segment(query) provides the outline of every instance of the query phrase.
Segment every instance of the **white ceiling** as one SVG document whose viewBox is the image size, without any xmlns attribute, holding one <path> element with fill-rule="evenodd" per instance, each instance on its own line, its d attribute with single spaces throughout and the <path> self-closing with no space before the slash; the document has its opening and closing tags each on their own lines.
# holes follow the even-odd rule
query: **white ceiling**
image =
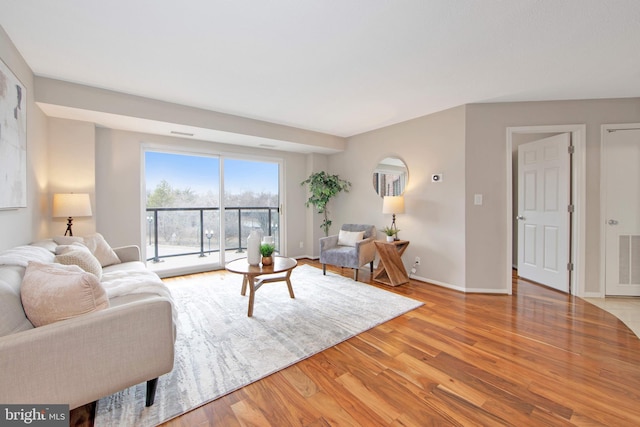
<svg viewBox="0 0 640 427">
<path fill-rule="evenodd" d="M 36 75 L 58 79 L 136 95 L 346 137 L 463 104 L 482 102 L 629 97 L 640 97 L 640 0 L 627 0 L 193 0 L 0 0 L 0 23 Z"/>
</svg>

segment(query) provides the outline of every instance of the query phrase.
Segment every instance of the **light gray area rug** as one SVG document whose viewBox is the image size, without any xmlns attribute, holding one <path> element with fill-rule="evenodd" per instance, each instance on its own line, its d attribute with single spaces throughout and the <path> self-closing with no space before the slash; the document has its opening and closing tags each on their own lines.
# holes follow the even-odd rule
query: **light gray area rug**
<svg viewBox="0 0 640 427">
<path fill-rule="evenodd" d="M 267 283 L 256 292 L 253 318 L 247 317 L 248 296 L 240 296 L 242 277 L 232 273 L 204 276 L 196 276 L 192 279 L 169 283 L 178 313 L 178 331 L 174 369 L 171 373 L 160 377 L 155 403 L 151 408 L 145 408 L 145 382 L 100 400 L 97 404 L 95 426 L 153 426 L 161 423 L 256 381 L 406 312 L 419 307 L 423 303 L 331 273 L 324 277 L 321 270 L 307 265 L 300 265 L 293 270 L 291 279 L 296 299 L 290 299 L 285 282 Z"/>
</svg>

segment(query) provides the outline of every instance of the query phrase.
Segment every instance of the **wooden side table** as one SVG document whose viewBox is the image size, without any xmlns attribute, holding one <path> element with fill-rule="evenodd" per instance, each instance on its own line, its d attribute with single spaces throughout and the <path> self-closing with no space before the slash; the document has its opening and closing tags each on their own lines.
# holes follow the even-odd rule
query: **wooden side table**
<svg viewBox="0 0 640 427">
<path fill-rule="evenodd" d="M 373 242 L 380 257 L 380 262 L 373 276 L 373 280 L 391 286 L 397 286 L 409 282 L 409 278 L 401 258 L 402 255 L 409 245 L 410 242 L 406 240 L 397 240 L 392 242 L 378 241 Z"/>
</svg>

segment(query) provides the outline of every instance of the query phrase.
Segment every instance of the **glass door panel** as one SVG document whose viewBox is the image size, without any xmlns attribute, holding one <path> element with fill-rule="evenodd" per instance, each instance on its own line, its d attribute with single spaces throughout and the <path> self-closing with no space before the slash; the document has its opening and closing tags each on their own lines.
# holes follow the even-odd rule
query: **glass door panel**
<svg viewBox="0 0 640 427">
<path fill-rule="evenodd" d="M 280 239 L 279 190 L 279 164 L 274 162 L 240 159 L 225 158 L 223 168 L 225 224 L 225 243 L 228 248 L 237 248 L 236 254 L 226 251 L 227 256 L 234 259 L 246 255 L 245 250 L 247 246 L 246 240 L 252 229 L 259 228 L 265 236 L 274 236 L 276 251 L 280 251 L 281 243 Z"/>
<path fill-rule="evenodd" d="M 146 257 L 152 269 L 182 268 L 186 266 L 208 264 L 219 265 L 222 261 L 221 253 L 220 200 L 220 161 L 217 157 L 146 151 L 145 157 L 146 205 L 147 237 Z"/>
</svg>

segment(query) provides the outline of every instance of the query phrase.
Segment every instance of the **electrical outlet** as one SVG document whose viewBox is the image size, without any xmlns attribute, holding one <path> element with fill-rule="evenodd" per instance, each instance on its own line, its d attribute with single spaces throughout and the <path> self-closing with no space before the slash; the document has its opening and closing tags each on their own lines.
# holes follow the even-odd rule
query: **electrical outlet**
<svg viewBox="0 0 640 427">
<path fill-rule="evenodd" d="M 300 249 L 304 248 L 304 242 L 302 241 L 299 242 L 299 247 Z"/>
<path fill-rule="evenodd" d="M 420 265 L 421 259 L 420 261 L 420 257 L 416 256 L 415 259 L 415 263 L 416 265 Z"/>
</svg>

